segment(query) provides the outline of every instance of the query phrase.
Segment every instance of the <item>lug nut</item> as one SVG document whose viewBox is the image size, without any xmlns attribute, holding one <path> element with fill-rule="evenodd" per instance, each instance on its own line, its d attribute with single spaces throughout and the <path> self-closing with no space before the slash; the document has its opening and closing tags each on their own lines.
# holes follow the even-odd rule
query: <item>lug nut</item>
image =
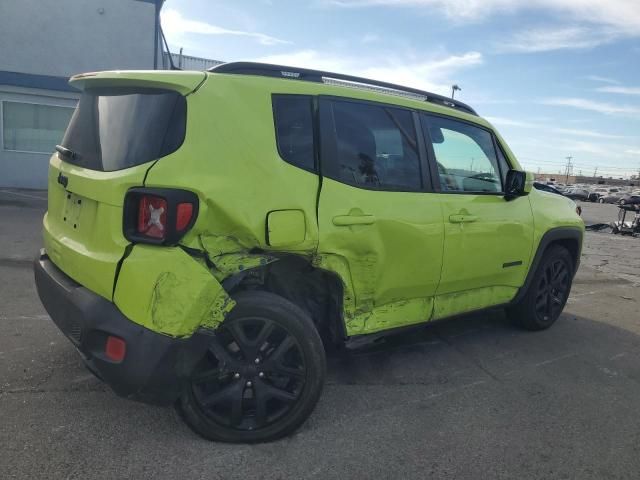
<svg viewBox="0 0 640 480">
<path fill-rule="evenodd" d="M 246 384 L 247 387 L 251 387 L 252 386 L 252 382 L 250 381 L 249 380 Z"/>
<path fill-rule="evenodd" d="M 240 374 L 239 373 L 235 373 L 234 376 L 235 379 L 239 379 L 240 378 Z"/>
<path fill-rule="evenodd" d="M 254 362 L 255 364 L 259 364 L 260 363 L 260 359 L 258 358 L 256 358 Z"/>
<path fill-rule="evenodd" d="M 264 372 L 259 372 L 258 376 L 261 378 L 263 378 L 265 376 Z"/>
</svg>

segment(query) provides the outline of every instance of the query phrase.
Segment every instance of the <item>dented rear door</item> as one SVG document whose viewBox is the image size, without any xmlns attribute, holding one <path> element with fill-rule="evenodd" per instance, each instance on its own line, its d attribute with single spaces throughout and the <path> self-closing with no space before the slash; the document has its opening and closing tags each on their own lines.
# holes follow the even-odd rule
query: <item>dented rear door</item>
<svg viewBox="0 0 640 480">
<path fill-rule="evenodd" d="M 377 104 L 325 98 L 320 99 L 322 165 L 323 179 L 319 202 L 319 248 L 321 265 L 339 271 L 345 283 L 345 318 L 348 335 L 368 333 L 425 321 L 431 317 L 434 297 L 439 282 L 442 265 L 443 239 L 443 220 L 437 194 L 427 192 L 427 178 L 413 111 Z"/>
</svg>

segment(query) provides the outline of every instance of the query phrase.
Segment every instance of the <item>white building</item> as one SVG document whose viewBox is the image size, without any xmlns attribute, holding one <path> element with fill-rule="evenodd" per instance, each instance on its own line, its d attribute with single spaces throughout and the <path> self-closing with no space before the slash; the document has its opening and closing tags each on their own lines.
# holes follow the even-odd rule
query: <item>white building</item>
<svg viewBox="0 0 640 480">
<path fill-rule="evenodd" d="M 61 139 L 79 95 L 78 91 L 68 85 L 68 77 L 74 74 L 91 71 L 114 69 L 148 69 L 161 68 L 164 61 L 160 40 L 159 15 L 163 0 L 0 0 L 0 163 L 0 187 L 45 188 L 49 158 L 55 146 Z"/>
</svg>

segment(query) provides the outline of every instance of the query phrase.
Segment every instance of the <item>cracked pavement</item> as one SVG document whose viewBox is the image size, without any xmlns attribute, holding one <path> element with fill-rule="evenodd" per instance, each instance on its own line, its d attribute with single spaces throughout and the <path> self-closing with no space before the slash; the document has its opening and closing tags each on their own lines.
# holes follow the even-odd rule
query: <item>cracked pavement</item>
<svg viewBox="0 0 640 480">
<path fill-rule="evenodd" d="M 535 334 L 514 329 L 499 311 L 437 322 L 356 352 L 330 355 L 327 385 L 315 413 L 296 435 L 274 443 L 254 446 L 213 444 L 194 435 L 170 408 L 152 407 L 118 398 L 86 370 L 72 347 L 48 318 L 36 295 L 30 264 L 40 246 L 40 219 L 45 207 L 43 192 L 0 191 L 0 216 L 5 227 L 0 232 L 0 454 L 0 478 L 323 478 L 507 478 L 637 478 L 640 467 L 640 309 L 638 303 L 640 239 L 618 237 L 603 233 L 587 233 L 581 268 L 565 312 L 553 329 Z M 609 221 L 615 214 L 615 206 L 585 204 L 586 221 Z"/>
</svg>

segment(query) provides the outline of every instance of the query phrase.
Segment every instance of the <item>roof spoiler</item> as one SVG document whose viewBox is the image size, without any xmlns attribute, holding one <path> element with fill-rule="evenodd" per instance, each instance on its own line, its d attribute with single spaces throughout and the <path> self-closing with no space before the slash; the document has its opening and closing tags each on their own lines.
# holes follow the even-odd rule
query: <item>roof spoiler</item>
<svg viewBox="0 0 640 480">
<path fill-rule="evenodd" d="M 199 87 L 206 80 L 206 73 L 193 71 L 136 70 L 113 71 L 92 72 L 75 75 L 70 78 L 69 83 L 76 88 L 83 90 L 88 87 L 105 87 L 112 86 L 158 88 L 162 88 L 177 91 L 183 95 L 187 95 Z"/>
</svg>

